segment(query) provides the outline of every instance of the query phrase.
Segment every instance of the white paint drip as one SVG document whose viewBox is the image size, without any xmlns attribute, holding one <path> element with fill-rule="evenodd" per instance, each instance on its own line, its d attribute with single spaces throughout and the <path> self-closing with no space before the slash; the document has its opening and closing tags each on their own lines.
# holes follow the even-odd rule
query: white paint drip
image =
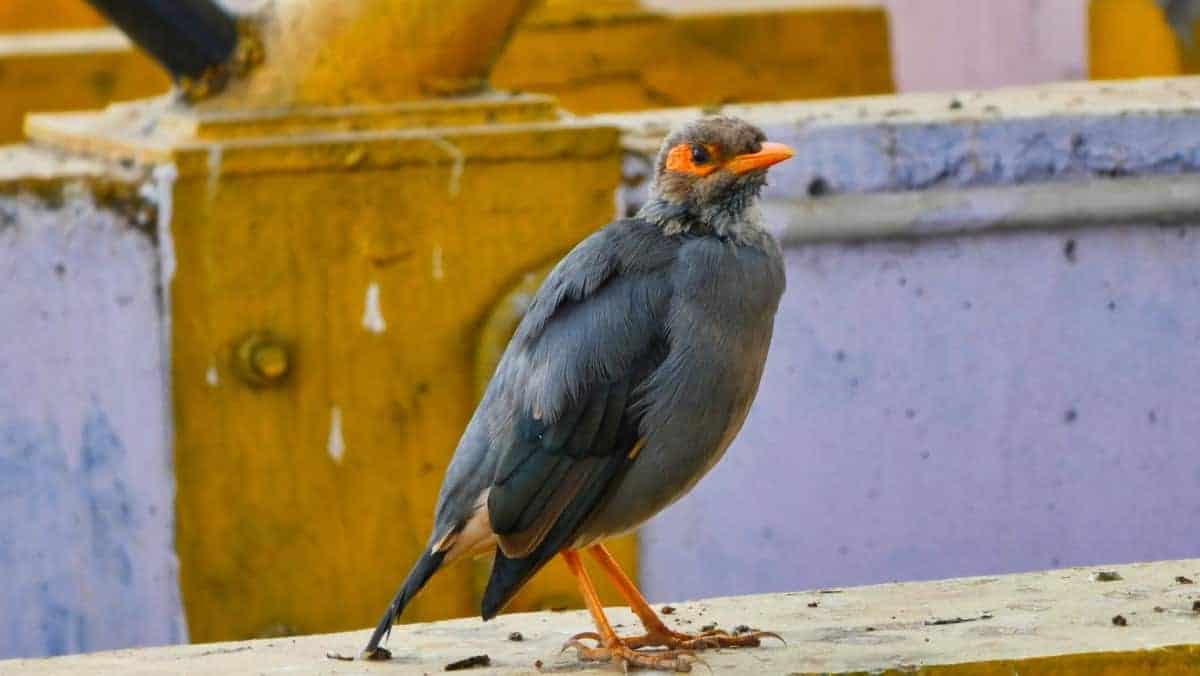
<svg viewBox="0 0 1200 676">
<path fill-rule="evenodd" d="M 218 191 L 222 168 L 223 158 L 223 146 L 220 144 L 214 144 L 210 146 L 207 159 L 207 167 L 208 173 L 206 183 L 206 197 L 207 201 L 212 202 L 215 198 Z"/>
<path fill-rule="evenodd" d="M 387 324 L 381 311 L 380 294 L 380 289 L 378 283 L 372 282 L 368 287 L 366 293 L 364 312 L 361 321 L 364 328 L 373 333 L 378 334 L 384 333 L 387 329 Z"/>
<path fill-rule="evenodd" d="M 465 155 L 460 149 L 440 136 L 434 135 L 429 135 L 429 139 L 436 145 L 450 155 L 452 162 L 451 172 L 448 184 L 448 193 L 452 196 L 458 195 L 460 188 L 461 177 L 463 173 L 465 162 Z"/>
<path fill-rule="evenodd" d="M 173 467 L 175 428 L 170 422 L 174 419 L 171 376 L 172 368 L 172 286 L 177 264 L 172 229 L 174 183 L 179 175 L 175 164 L 162 164 L 154 167 L 151 174 L 153 185 L 142 185 L 142 196 L 155 203 L 157 207 L 157 235 L 159 262 L 159 282 L 161 290 L 161 352 L 165 418 L 168 422 L 164 427 L 163 451 L 170 473 L 175 472 Z M 180 596 L 173 596 L 172 605 L 177 610 L 173 623 L 173 634 L 186 643 L 189 631 Z M 178 580 L 178 559 L 172 551 L 171 567 L 173 580 Z M 167 498 L 169 504 L 174 501 L 174 483 Z M 171 585 L 171 590 L 177 594 L 178 585 Z"/>
<path fill-rule="evenodd" d="M 171 227 L 173 208 L 173 186 L 178 174 L 174 164 L 162 164 L 155 167 L 152 172 L 153 185 L 143 190 L 143 196 L 155 203 L 158 211 L 158 234 L 161 281 L 164 285 L 164 295 L 169 294 L 170 284 L 173 280 L 176 270 L 176 260 Z"/>
<path fill-rule="evenodd" d="M 444 278 L 443 253 L 442 248 L 438 245 L 434 245 L 432 252 L 432 277 L 436 280 L 441 280 Z"/>
<path fill-rule="evenodd" d="M 331 423 L 327 449 L 329 455 L 334 462 L 340 464 L 345 452 L 345 443 L 342 430 L 342 416 L 340 408 L 334 405 L 331 409 Z"/>
<path fill-rule="evenodd" d="M 210 364 L 205 373 L 205 382 L 211 387 L 217 387 L 220 383 L 219 374 L 215 364 Z"/>
</svg>

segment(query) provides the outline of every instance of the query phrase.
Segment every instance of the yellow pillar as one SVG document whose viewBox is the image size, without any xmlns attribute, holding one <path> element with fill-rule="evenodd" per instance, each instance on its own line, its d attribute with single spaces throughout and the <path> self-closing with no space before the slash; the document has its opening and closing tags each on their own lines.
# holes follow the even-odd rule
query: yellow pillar
<svg viewBox="0 0 1200 676">
<path fill-rule="evenodd" d="M 1140 77 L 1177 75 L 1183 72 L 1180 51 L 1177 40 L 1166 21 L 1163 11 L 1154 0 L 1092 0 L 1089 7 L 1089 59 L 1090 77 L 1094 79 L 1118 79 Z"/>
</svg>

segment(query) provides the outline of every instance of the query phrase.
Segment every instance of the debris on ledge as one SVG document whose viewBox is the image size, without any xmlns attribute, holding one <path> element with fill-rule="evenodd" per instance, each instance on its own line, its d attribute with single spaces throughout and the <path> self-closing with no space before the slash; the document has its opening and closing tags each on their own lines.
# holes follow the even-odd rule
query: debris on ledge
<svg viewBox="0 0 1200 676">
<path fill-rule="evenodd" d="M 712 623 L 731 631 L 740 625 L 779 632 L 788 645 L 769 642 L 761 648 L 707 652 L 702 656 L 714 673 L 813 674 L 890 673 L 983 674 L 1065 674 L 1120 673 L 1126 675 L 1200 672 L 1200 593 L 1195 585 L 1179 582 L 1200 576 L 1200 559 L 1069 569 L 1048 572 L 725 598 L 678 603 L 667 621 L 681 631 L 695 632 Z M 593 629 L 585 612 L 508 614 L 486 624 L 475 618 L 396 626 L 388 644 L 394 658 L 383 664 L 330 658 L 357 655 L 370 631 L 214 644 L 124 650 L 58 658 L 0 661 L 0 674 L 102 674 L 197 673 L 254 674 L 271 672 L 420 674 L 443 671 L 447 666 L 490 674 L 527 674 L 586 671 L 570 653 L 558 654 L 568 636 Z M 637 632 L 636 621 L 627 610 L 610 614 L 620 633 Z M 522 641 L 509 638 L 519 631 Z"/>
</svg>

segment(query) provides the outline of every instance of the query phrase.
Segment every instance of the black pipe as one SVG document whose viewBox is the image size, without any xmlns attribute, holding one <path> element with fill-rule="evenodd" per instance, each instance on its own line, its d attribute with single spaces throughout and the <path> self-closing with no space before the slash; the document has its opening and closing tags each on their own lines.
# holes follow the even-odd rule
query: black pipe
<svg viewBox="0 0 1200 676">
<path fill-rule="evenodd" d="M 150 54 L 178 80 L 183 79 L 197 80 L 230 61 L 239 37 L 235 19 L 212 0 L 88 0 L 90 4 L 102 13 L 136 43 Z"/>
</svg>

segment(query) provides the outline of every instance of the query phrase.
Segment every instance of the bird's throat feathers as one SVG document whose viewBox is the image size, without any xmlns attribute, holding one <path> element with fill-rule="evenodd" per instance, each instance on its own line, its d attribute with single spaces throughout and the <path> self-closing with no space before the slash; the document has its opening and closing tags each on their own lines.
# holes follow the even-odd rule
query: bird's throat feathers
<svg viewBox="0 0 1200 676">
<path fill-rule="evenodd" d="M 739 242 L 758 238 L 759 233 L 763 232 L 763 221 L 757 203 L 759 193 L 766 181 L 745 181 L 726 194 L 722 200 L 705 203 L 698 203 L 691 199 L 676 200 L 662 195 L 656 191 L 638 211 L 638 217 L 655 224 L 668 236 L 684 234 L 713 236 L 732 239 Z"/>
</svg>

